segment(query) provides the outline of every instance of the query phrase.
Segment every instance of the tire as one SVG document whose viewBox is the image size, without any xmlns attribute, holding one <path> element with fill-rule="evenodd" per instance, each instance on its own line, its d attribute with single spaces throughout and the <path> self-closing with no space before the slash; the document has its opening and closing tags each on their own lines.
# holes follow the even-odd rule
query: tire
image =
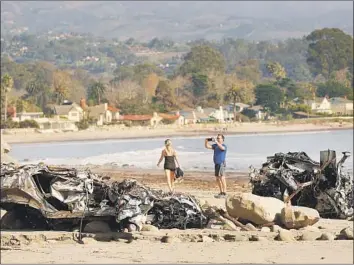
<svg viewBox="0 0 354 265">
<path fill-rule="evenodd" d="M 21 219 L 16 212 L 17 211 L 11 210 L 13 211 L 9 211 L 4 214 L 0 221 L 0 225 L 1 229 L 10 230 L 16 230 L 25 229 L 25 225 Z"/>
<path fill-rule="evenodd" d="M 88 223 L 84 226 L 83 232 L 90 233 L 108 233 L 112 232 L 112 231 L 108 223 L 103 221 L 92 221 Z"/>
</svg>

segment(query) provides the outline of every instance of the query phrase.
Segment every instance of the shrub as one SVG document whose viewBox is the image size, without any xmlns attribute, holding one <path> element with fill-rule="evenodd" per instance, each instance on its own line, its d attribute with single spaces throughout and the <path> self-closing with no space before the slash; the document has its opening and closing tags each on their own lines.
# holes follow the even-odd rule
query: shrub
<svg viewBox="0 0 354 265">
<path fill-rule="evenodd" d="M 127 127 L 132 127 L 132 123 L 128 121 L 124 121 L 123 124 Z"/>
<path fill-rule="evenodd" d="M 2 120 L 1 123 L 1 129 L 6 129 L 19 128 L 19 123 L 15 121 L 11 120 L 13 119 L 8 119 L 6 122 Z"/>
<path fill-rule="evenodd" d="M 19 123 L 19 128 L 34 128 L 39 129 L 39 124 L 34 120 L 25 120 L 20 122 Z"/>
<path fill-rule="evenodd" d="M 240 113 L 237 113 L 236 116 L 236 121 L 246 122 L 250 122 L 250 118 L 254 118 L 252 117 L 250 117 Z"/>
<path fill-rule="evenodd" d="M 77 126 L 79 130 L 85 130 L 89 128 L 89 124 L 87 120 L 83 120 L 79 122 L 76 122 L 76 126 Z"/>
<path fill-rule="evenodd" d="M 311 113 L 311 107 L 305 104 L 296 104 L 298 105 L 293 105 L 289 107 L 289 110 L 293 111 L 293 112 L 297 111 L 301 111 L 307 113 Z"/>
</svg>

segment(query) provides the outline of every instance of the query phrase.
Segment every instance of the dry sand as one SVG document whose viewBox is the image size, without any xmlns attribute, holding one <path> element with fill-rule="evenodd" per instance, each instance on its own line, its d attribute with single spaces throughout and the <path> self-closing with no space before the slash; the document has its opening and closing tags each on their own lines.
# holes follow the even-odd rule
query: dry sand
<svg viewBox="0 0 354 265">
<path fill-rule="evenodd" d="M 7 143 L 32 143 L 41 142 L 64 141 L 98 140 L 115 139 L 143 138 L 160 137 L 187 136 L 194 136 L 211 135 L 221 131 L 226 135 L 252 133 L 252 134 L 261 133 L 277 133 L 296 132 L 315 131 L 349 129 L 353 129 L 353 123 L 346 122 L 346 123 L 325 122 L 320 124 L 305 123 L 305 121 L 294 123 L 245 123 L 222 125 L 212 125 L 198 124 L 181 128 L 177 128 L 169 127 L 150 129 L 146 127 L 135 127 L 125 128 L 112 126 L 98 127 L 96 129 L 74 132 L 62 132 L 40 133 L 23 130 L 23 132 L 18 131 L 14 132 L 10 130 L 5 131 L 2 136 Z M 227 126 L 227 131 L 222 130 Z"/>
<path fill-rule="evenodd" d="M 69 263 L 82 263 L 86 264 L 97 263 L 230 263 L 326 263 L 353 264 L 353 240 L 284 242 L 274 241 L 274 232 L 241 232 L 211 229 L 197 230 L 196 229 L 182 231 L 174 229 L 154 232 L 136 232 L 133 240 L 125 240 L 118 236 L 109 235 L 100 238 L 96 234 L 96 239 L 90 238 L 84 238 L 85 244 L 81 245 L 73 241 L 71 233 L 63 232 L 46 232 L 40 231 L 24 232 L 2 231 L 1 263 L 54 263 L 58 264 Z M 224 207 L 224 200 L 212 197 L 217 190 L 211 173 L 189 173 L 184 182 L 177 185 L 177 191 L 190 193 L 213 205 Z M 168 189 L 161 171 L 140 172 L 129 170 L 118 171 L 110 168 L 96 167 L 94 171 L 111 176 L 112 180 L 121 180 L 125 178 L 133 177 L 150 186 Z M 315 225 L 328 232 L 337 233 L 343 228 L 353 225 L 353 222 L 338 220 L 323 220 Z M 242 176 L 232 175 L 228 177 L 229 192 L 249 190 L 247 179 Z M 268 240 L 255 242 L 250 241 L 238 242 L 230 242 L 233 240 L 225 240 L 226 236 L 243 234 L 241 233 L 254 233 Z M 191 242 L 190 238 L 201 238 L 213 235 L 215 242 Z M 167 234 L 181 242 L 161 243 L 160 238 Z M 106 242 L 108 236 L 113 240 Z"/>
</svg>

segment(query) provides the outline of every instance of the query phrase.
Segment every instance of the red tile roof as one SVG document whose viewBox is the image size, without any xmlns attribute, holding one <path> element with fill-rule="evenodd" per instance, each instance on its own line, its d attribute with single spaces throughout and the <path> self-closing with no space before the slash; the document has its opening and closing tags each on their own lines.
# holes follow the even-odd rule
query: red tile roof
<svg viewBox="0 0 354 265">
<path fill-rule="evenodd" d="M 113 106 L 108 106 L 108 108 L 107 109 L 112 112 L 118 112 L 121 111 L 117 108 Z"/>
<path fill-rule="evenodd" d="M 122 120 L 131 121 L 146 121 L 152 119 L 152 115 L 123 115 L 119 118 Z"/>
<path fill-rule="evenodd" d="M 163 113 L 158 113 L 158 117 L 159 116 L 164 119 L 171 120 L 176 120 L 178 119 L 180 115 L 176 115 Z"/>
</svg>

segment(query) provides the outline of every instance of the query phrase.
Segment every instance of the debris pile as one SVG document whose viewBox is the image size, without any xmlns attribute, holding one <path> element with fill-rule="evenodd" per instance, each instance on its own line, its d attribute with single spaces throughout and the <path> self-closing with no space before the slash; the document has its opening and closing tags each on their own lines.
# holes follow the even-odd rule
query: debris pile
<svg viewBox="0 0 354 265">
<path fill-rule="evenodd" d="M 250 166 L 250 181 L 253 186 L 252 193 L 261 196 L 268 197 L 272 197 L 289 202 L 293 205 L 309 207 L 318 210 L 322 218 L 333 218 L 348 219 L 353 218 L 353 175 L 343 171 L 343 164 L 350 155 L 350 152 L 343 152 L 343 156 L 337 164 L 336 161 L 336 152 L 332 150 L 328 150 L 320 152 L 320 163 L 313 160 L 304 152 L 277 153 L 273 156 L 268 157 L 260 170 Z"/>
<path fill-rule="evenodd" d="M 181 194 L 169 196 L 160 190 L 154 190 L 144 186 L 135 180 L 127 179 L 122 182 L 115 182 L 109 183 L 107 178 L 102 177 L 87 170 L 79 171 L 75 169 L 55 168 L 42 164 L 34 165 L 26 165 L 18 167 L 13 164 L 1 163 L 1 196 L 0 207 L 17 215 L 25 214 L 27 219 L 30 212 L 34 209 L 43 216 L 49 229 L 54 229 L 64 222 L 73 228 L 84 219 L 86 223 L 95 220 L 104 220 L 119 230 L 140 230 L 144 224 L 149 223 L 160 228 L 177 228 L 181 229 L 192 228 L 202 228 L 206 226 L 209 220 L 203 213 L 194 197 Z M 31 214 L 32 219 L 37 214 Z M 35 224 L 35 219 L 30 222 Z"/>
</svg>

